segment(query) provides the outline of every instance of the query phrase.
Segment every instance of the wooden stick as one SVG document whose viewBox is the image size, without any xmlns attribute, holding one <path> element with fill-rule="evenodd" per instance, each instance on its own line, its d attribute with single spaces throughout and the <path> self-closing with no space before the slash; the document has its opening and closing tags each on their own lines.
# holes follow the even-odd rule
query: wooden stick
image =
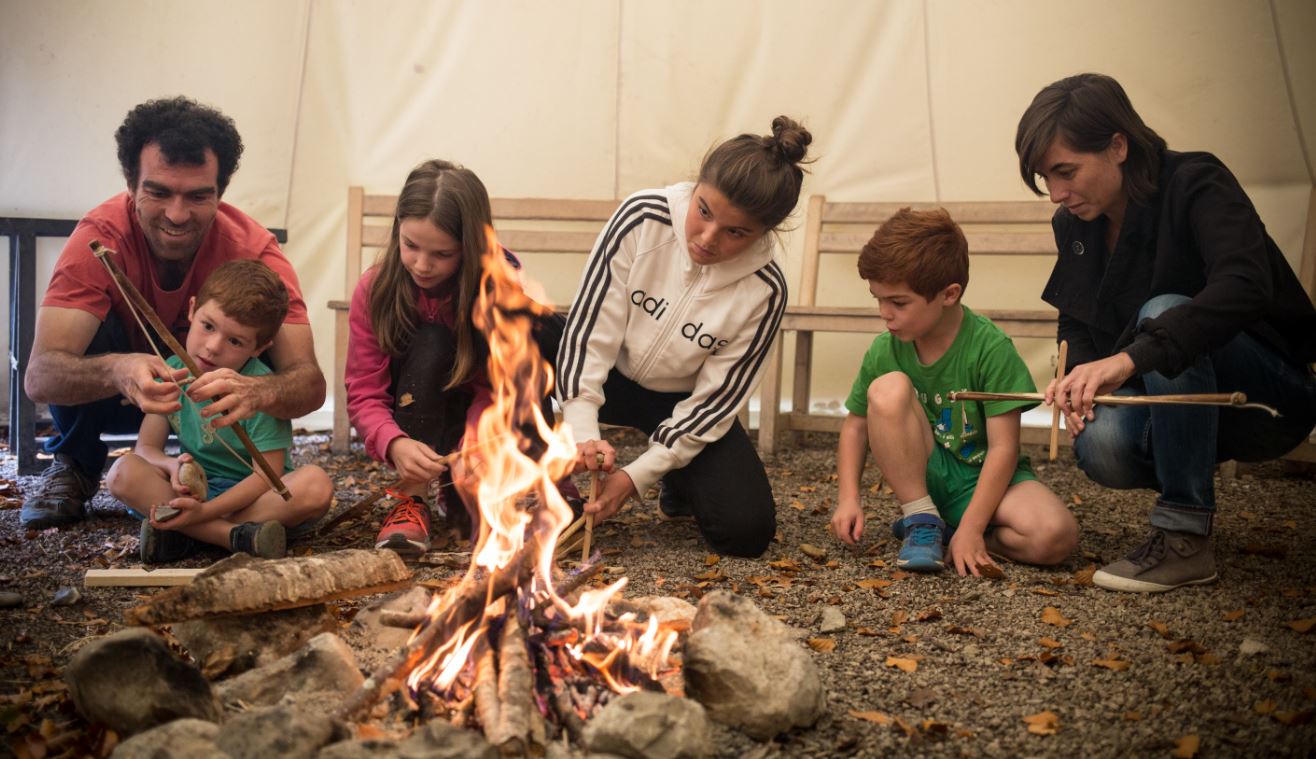
<svg viewBox="0 0 1316 759">
<path fill-rule="evenodd" d="M 524 756 L 529 739 L 532 704 L 533 683 L 525 634 L 513 608 L 505 616 L 498 644 L 498 656 L 499 668 L 497 686 L 500 709 L 496 726 L 486 726 L 486 735 L 504 756 Z"/>
<path fill-rule="evenodd" d="M 495 652 L 492 642 L 488 640 L 488 633 L 482 633 L 472 653 L 475 663 L 475 677 L 472 690 L 475 704 L 475 711 L 486 737 L 492 742 L 500 719 L 501 707 L 498 690 L 498 677 Z"/>
<path fill-rule="evenodd" d="M 1097 396 L 1093 399 L 1095 404 L 1110 405 L 1186 405 L 1227 406 L 1263 410 L 1278 418 L 1280 413 L 1272 407 L 1259 403 L 1249 403 L 1245 394 L 1241 392 L 1232 393 L 1132 396 L 1110 395 Z M 1016 400 L 1045 402 L 1044 393 L 996 393 L 969 391 L 952 391 L 948 394 L 949 400 L 1010 401 Z"/>
<path fill-rule="evenodd" d="M 584 541 L 582 545 L 581 564 L 585 563 L 589 557 L 591 545 L 594 520 L 593 514 L 586 513 L 585 521 L 585 527 L 586 529 Z M 598 469 L 591 471 L 589 502 L 592 503 L 596 501 L 598 496 L 599 478 Z M 603 454 L 596 454 L 596 462 L 601 464 L 603 459 Z"/>
<path fill-rule="evenodd" d="M 1049 454 L 1048 461 L 1055 461 L 1058 453 L 1059 428 L 1061 413 L 1059 403 L 1053 404 Z M 1056 375 L 1057 384 L 1065 379 L 1067 364 L 1067 351 L 1068 347 L 1067 340 L 1061 340 L 1059 344 L 1059 352 Z"/>
<path fill-rule="evenodd" d="M 111 275 L 125 295 L 148 321 L 168 346 L 180 359 L 195 378 L 201 376 L 202 372 L 150 305 L 109 255 L 115 251 L 101 245 L 97 239 L 90 242 L 91 249 L 95 256 L 105 263 Z M 258 467 L 276 492 L 287 502 L 293 498 L 280 477 L 257 448 L 239 422 L 230 427 L 252 458 L 252 463 Z"/>
<path fill-rule="evenodd" d="M 91 569 L 86 571 L 84 578 L 84 587 L 164 587 L 190 584 L 194 578 L 204 570 L 203 568 L 162 568 L 151 570 L 140 568 L 123 568 L 121 569 Z"/>
</svg>

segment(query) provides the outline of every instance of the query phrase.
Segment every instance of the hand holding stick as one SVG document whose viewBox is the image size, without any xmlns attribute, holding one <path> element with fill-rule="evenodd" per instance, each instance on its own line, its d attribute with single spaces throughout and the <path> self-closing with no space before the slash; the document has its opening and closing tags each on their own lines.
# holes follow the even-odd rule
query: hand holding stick
<svg viewBox="0 0 1316 759">
<path fill-rule="evenodd" d="M 1049 453 L 1048 460 L 1055 461 L 1058 453 L 1058 437 L 1061 412 L 1060 403 L 1053 403 Z M 1065 379 L 1067 365 L 1067 355 L 1068 345 L 1067 340 L 1061 340 L 1059 344 L 1059 352 L 1056 375 L 1056 385 Z"/>
</svg>

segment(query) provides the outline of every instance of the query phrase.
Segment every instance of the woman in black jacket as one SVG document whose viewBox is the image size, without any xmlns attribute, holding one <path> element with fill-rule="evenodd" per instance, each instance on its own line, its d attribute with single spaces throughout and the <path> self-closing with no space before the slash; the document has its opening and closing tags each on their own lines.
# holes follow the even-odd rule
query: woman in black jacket
<svg viewBox="0 0 1316 759">
<path fill-rule="evenodd" d="M 1059 255 L 1042 297 L 1060 311 L 1058 337 L 1068 341 L 1068 373 L 1047 387 L 1047 401 L 1057 400 L 1066 417 L 1080 468 L 1097 483 L 1114 488 L 1155 488 L 1160 494 L 1152 511 L 1150 537 L 1125 557 L 1097 571 L 1093 583 L 1116 591 L 1157 592 L 1216 580 L 1211 531 L 1215 504 L 1213 466 L 1223 460 L 1259 461 L 1280 456 L 1300 443 L 1316 425 L 1316 380 L 1309 364 L 1316 360 L 1316 310 L 1233 174 L 1211 153 L 1176 153 L 1139 117 L 1119 83 L 1103 74 L 1081 74 L 1052 83 L 1036 96 L 1019 123 L 1015 144 L 1023 180 L 1040 196 L 1039 177 L 1058 209 L 1052 221 Z M 1095 395 L 1205 393 L 1238 390 L 1281 411 L 1278 420 L 1256 410 L 1158 405 L 1092 407 Z"/>
</svg>

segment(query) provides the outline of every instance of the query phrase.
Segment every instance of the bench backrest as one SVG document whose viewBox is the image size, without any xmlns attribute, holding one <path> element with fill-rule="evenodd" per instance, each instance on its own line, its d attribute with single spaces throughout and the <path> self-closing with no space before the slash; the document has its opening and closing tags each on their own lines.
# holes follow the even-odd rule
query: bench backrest
<svg viewBox="0 0 1316 759">
<path fill-rule="evenodd" d="M 615 210 L 619 201 L 601 200 L 530 198 L 492 198 L 491 203 L 495 226 L 501 244 L 518 255 L 540 253 L 588 254 L 601 228 Z M 398 196 L 367 194 L 361 186 L 349 187 L 345 293 L 349 298 L 365 266 L 369 266 L 388 243 Z M 576 277 L 583 266 L 583 260 L 571 274 Z"/>
</svg>

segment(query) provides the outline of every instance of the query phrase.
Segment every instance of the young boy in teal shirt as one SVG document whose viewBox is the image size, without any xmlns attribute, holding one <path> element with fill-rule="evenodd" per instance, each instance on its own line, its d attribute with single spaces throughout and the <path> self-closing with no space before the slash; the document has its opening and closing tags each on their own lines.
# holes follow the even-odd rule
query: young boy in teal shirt
<svg viewBox="0 0 1316 759">
<path fill-rule="evenodd" d="M 231 428 L 216 430 L 186 393 L 180 396 L 181 410 L 167 416 L 148 413 L 142 424 L 134 451 L 118 460 L 107 475 L 108 490 L 142 520 L 140 554 L 145 563 L 166 563 L 184 558 L 197 550 L 198 541 L 267 558 L 281 557 L 285 553 L 287 532 L 311 525 L 327 511 L 332 495 L 332 481 L 321 468 L 311 465 L 291 469 L 287 455 L 292 442 L 291 423 L 259 412 L 239 423 L 274 471 L 286 472 L 281 478 L 293 497 L 285 502 L 251 466 L 244 448 Z M 184 347 L 203 374 L 224 368 L 245 376 L 262 376 L 271 370 L 256 357 L 269 347 L 288 309 L 288 292 L 279 277 L 264 264 L 254 259 L 228 262 L 213 271 L 189 305 L 189 329 Z M 193 493 L 179 481 L 179 466 L 190 459 L 196 461 L 206 473 L 208 493 Z M 163 448 L 172 427 L 184 453 L 176 458 L 167 455 Z M 183 362 L 175 355 L 166 362 L 170 368 L 183 368 Z M 163 504 L 178 512 L 170 517 L 156 512 Z"/>
<path fill-rule="evenodd" d="M 889 331 L 873 339 L 845 405 L 849 411 L 838 442 L 838 505 L 831 522 L 835 535 L 848 544 L 860 540 L 865 522 L 858 489 L 868 448 L 900 503 L 902 516 L 892 527 L 903 542 L 896 565 L 909 570 L 932 572 L 945 568 L 943 543 L 948 541 L 949 558 L 960 575 L 980 575 L 979 567 L 994 564 L 989 552 L 1020 562 L 1050 565 L 1064 560 L 1077 545 L 1078 523 L 1055 494 L 1037 480 L 1029 461 L 1019 450 L 1021 410 L 1037 404 L 1024 401 L 950 401 L 952 391 L 1031 392 L 1036 389 L 1011 340 L 991 322 L 959 303 L 968 281 L 968 247 L 963 233 L 943 209 L 917 213 L 904 208 L 881 225 L 859 256 L 859 275 L 867 281 Z"/>
</svg>

